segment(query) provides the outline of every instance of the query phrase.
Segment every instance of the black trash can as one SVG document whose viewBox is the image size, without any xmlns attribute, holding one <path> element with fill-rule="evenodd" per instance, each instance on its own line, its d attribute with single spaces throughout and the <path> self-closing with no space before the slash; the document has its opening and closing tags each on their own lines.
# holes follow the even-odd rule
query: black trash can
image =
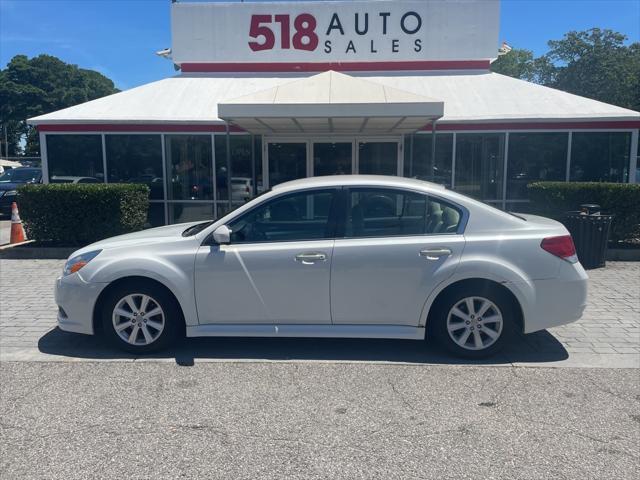
<svg viewBox="0 0 640 480">
<path fill-rule="evenodd" d="M 575 245 L 578 258 L 585 269 L 591 269 L 605 267 L 605 256 L 610 229 L 611 224 L 614 216 L 601 214 L 599 205 L 593 204 L 583 204 L 580 211 L 571 212 L 567 212 L 564 222 L 563 222 L 571 234 Z"/>
</svg>

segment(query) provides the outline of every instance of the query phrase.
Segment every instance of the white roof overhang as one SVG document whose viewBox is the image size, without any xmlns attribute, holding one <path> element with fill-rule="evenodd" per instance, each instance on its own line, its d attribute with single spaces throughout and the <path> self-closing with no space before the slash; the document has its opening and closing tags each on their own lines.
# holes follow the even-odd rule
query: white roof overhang
<svg viewBox="0 0 640 480">
<path fill-rule="evenodd" d="M 331 71 L 291 82 L 220 103 L 218 107 L 218 114 L 221 119 L 255 134 L 330 133 L 391 133 L 398 134 L 414 132 L 444 115 L 444 102 L 401 90 L 374 82 Z"/>
</svg>

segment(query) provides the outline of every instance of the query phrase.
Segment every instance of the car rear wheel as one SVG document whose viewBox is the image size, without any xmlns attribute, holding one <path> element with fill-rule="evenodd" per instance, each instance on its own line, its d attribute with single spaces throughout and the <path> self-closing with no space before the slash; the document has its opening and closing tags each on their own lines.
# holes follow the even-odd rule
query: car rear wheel
<svg viewBox="0 0 640 480">
<path fill-rule="evenodd" d="M 180 311 L 175 299 L 160 287 L 153 285 L 130 285 L 126 284 L 116 288 L 110 292 L 103 303 L 102 318 L 103 333 L 114 346 L 132 353 L 145 354 L 166 348 L 178 337 L 180 321 Z"/>
<path fill-rule="evenodd" d="M 489 289 L 480 291 L 458 291 L 451 294 L 438 306 L 436 314 L 435 334 L 442 345 L 455 355 L 467 358 L 482 358 L 490 356 L 501 350 L 507 343 L 512 334 L 514 317 L 515 313 L 512 304 L 505 295 L 500 292 Z"/>
</svg>

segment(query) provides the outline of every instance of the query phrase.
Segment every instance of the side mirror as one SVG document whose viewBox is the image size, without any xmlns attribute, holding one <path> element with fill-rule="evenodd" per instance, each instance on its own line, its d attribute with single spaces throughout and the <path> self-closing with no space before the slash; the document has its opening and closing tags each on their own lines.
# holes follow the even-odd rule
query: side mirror
<svg viewBox="0 0 640 480">
<path fill-rule="evenodd" d="M 226 225 L 222 225 L 215 229 L 212 235 L 213 235 L 213 239 L 215 243 L 220 244 L 226 244 L 230 243 L 230 239 L 231 231 Z"/>
</svg>

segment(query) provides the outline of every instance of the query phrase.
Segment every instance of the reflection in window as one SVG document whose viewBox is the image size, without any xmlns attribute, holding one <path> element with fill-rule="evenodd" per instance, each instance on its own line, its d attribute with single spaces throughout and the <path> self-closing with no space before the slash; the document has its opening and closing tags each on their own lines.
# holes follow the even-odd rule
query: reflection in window
<svg viewBox="0 0 640 480">
<path fill-rule="evenodd" d="M 416 178 L 436 183 L 450 187 L 451 183 L 452 164 L 453 134 L 441 134 L 439 132 L 436 136 L 436 149 L 435 162 L 431 162 L 432 146 L 432 134 L 418 134 L 405 136 L 404 149 L 405 154 L 404 167 L 405 176 L 412 178 Z"/>
<path fill-rule="evenodd" d="M 147 217 L 147 221 L 145 225 L 145 228 L 157 227 L 165 224 L 164 203 L 150 203 Z"/>
<path fill-rule="evenodd" d="M 105 139 L 108 179 L 109 183 L 145 183 L 150 189 L 150 199 L 164 199 L 162 164 L 161 135 L 117 135 L 107 134 Z"/>
<path fill-rule="evenodd" d="M 352 174 L 352 142 L 315 142 L 313 145 L 313 176 L 336 175 Z"/>
<path fill-rule="evenodd" d="M 263 191 L 262 172 L 262 157 L 261 136 L 254 136 L 253 152 L 250 135 L 229 135 L 230 149 L 232 202 L 237 203 L 243 203 L 252 198 Z M 226 135 L 215 135 L 216 174 L 217 200 L 228 200 L 226 144 Z M 252 158 L 255 158 L 255 170 L 257 189 L 253 184 L 253 177 Z"/>
<path fill-rule="evenodd" d="M 398 175 L 398 142 L 375 142 L 377 141 L 366 142 L 358 142 L 359 155 L 358 162 L 359 174 L 390 175 L 394 176 Z"/>
<path fill-rule="evenodd" d="M 283 143 L 269 142 L 268 147 L 269 171 L 269 183 L 271 187 L 284 182 L 306 177 L 306 162 L 307 146 L 306 142 L 291 142 Z"/>
<path fill-rule="evenodd" d="M 229 226 L 232 232 L 232 243 L 267 242 L 309 240 L 329 238 L 334 234 L 330 231 L 329 214 L 334 190 L 319 190 L 321 191 L 304 192 L 287 195 L 273 199 L 243 215 L 238 219 L 234 220 Z"/>
<path fill-rule="evenodd" d="M 628 178 L 631 133 L 625 132 L 574 132 L 572 136 L 572 143 L 570 181 L 620 182 L 626 182 Z"/>
<path fill-rule="evenodd" d="M 179 200 L 202 200 L 213 199 L 213 175 L 211 135 L 166 135 L 166 156 L 168 184 L 168 198 Z"/>
<path fill-rule="evenodd" d="M 494 200 L 502 198 L 502 190 L 505 135 L 500 133 L 494 134 L 461 134 L 457 134 L 456 157 L 455 190 L 459 192 L 481 200 Z"/>
<path fill-rule="evenodd" d="M 507 199 L 528 199 L 527 184 L 536 181 L 564 181 L 566 177 L 566 165 L 568 141 L 568 133 L 511 133 L 509 139 Z"/>
<path fill-rule="evenodd" d="M 420 193 L 401 191 L 389 189 L 365 189 L 352 189 L 349 198 L 346 231 L 346 237 L 378 237 L 456 233 L 461 219 L 461 214 L 459 210 L 447 203 Z"/>
<path fill-rule="evenodd" d="M 169 213 L 169 222 L 173 224 L 177 223 L 181 223 L 199 221 L 213 220 L 215 208 L 213 203 L 202 203 L 197 202 L 193 203 L 168 203 Z"/>
<path fill-rule="evenodd" d="M 102 147 L 101 135 L 46 135 L 48 169 L 50 177 L 57 176 L 90 177 L 104 182 Z"/>
</svg>

